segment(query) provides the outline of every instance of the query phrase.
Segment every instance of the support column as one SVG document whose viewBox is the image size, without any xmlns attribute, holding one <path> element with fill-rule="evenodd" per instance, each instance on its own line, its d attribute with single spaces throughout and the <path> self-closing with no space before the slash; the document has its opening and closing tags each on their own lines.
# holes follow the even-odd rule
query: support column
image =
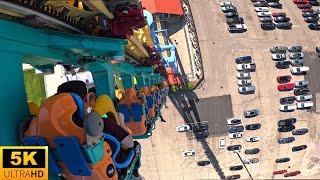
<svg viewBox="0 0 320 180">
<path fill-rule="evenodd" d="M 4 52 L 0 52 L 0 61 L 2 62 L 0 68 L 0 80 L 1 84 L 0 97 L 0 145 L 18 145 L 18 130 L 19 124 L 22 120 L 26 119 L 29 115 L 29 110 L 27 104 L 27 99 L 24 84 L 22 64 L 23 60 L 23 56 L 18 54 L 12 54 Z"/>
<path fill-rule="evenodd" d="M 145 77 L 142 75 L 137 75 L 136 78 L 137 82 L 137 86 L 138 90 L 141 90 L 145 85 L 146 87 Z"/>
<path fill-rule="evenodd" d="M 123 84 L 123 86 L 125 90 L 133 87 L 133 78 L 131 74 L 128 74 L 122 73 L 121 76 Z"/>
</svg>

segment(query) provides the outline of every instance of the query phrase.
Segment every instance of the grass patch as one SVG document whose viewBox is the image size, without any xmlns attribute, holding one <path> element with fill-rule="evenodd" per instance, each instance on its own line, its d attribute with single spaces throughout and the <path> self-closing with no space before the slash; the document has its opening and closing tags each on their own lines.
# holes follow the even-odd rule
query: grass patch
<svg viewBox="0 0 320 180">
<path fill-rule="evenodd" d="M 35 74 L 35 70 L 34 69 L 32 70 L 28 70 L 24 71 L 24 79 L 25 87 L 27 95 L 28 101 L 32 101 L 38 105 L 40 106 L 42 103 L 46 98 L 46 94 L 43 75 L 39 75 Z"/>
</svg>

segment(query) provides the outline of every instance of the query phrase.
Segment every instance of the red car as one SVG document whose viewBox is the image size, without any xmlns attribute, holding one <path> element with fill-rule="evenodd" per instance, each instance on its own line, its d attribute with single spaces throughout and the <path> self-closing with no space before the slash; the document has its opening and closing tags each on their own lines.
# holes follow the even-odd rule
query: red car
<svg viewBox="0 0 320 180">
<path fill-rule="evenodd" d="M 286 16 L 286 13 L 284 12 L 276 12 L 272 13 L 272 15 L 273 17 Z"/>
<path fill-rule="evenodd" d="M 294 89 L 295 87 L 295 83 L 285 83 L 287 84 L 282 84 L 278 85 L 278 90 L 281 91 L 289 91 Z"/>
<path fill-rule="evenodd" d="M 306 12 L 314 12 L 314 10 L 310 8 L 308 9 L 301 9 L 301 11 L 305 13 Z"/>
<path fill-rule="evenodd" d="M 306 4 L 310 1 L 308 0 L 294 0 L 292 1 L 296 4 Z"/>
<path fill-rule="evenodd" d="M 297 4 L 297 7 L 300 9 L 309 9 L 313 6 L 310 4 Z"/>
<path fill-rule="evenodd" d="M 273 171 L 273 175 L 283 174 L 287 173 L 287 170 L 280 170 L 276 171 Z"/>
<path fill-rule="evenodd" d="M 301 173 L 300 171 L 296 171 L 292 172 L 284 174 L 284 177 L 288 177 L 295 176 Z"/>
<path fill-rule="evenodd" d="M 277 78 L 277 82 L 281 84 L 290 82 L 291 78 L 291 76 L 289 75 L 285 75 L 283 76 L 278 76 Z"/>
</svg>

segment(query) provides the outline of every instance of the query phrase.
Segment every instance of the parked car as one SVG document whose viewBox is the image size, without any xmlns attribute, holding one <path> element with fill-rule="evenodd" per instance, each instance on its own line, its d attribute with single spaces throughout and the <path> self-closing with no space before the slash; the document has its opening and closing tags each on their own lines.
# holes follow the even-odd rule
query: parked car
<svg viewBox="0 0 320 180">
<path fill-rule="evenodd" d="M 284 158 L 279 158 L 274 161 L 277 163 L 283 163 L 291 161 L 290 160 L 290 158 L 286 157 Z"/>
<path fill-rule="evenodd" d="M 301 102 L 302 101 L 308 101 L 312 99 L 312 94 L 306 94 L 304 95 L 300 95 L 295 97 L 297 101 Z"/>
<path fill-rule="evenodd" d="M 297 88 L 294 90 L 294 94 L 295 96 L 307 94 L 310 92 L 308 88 Z"/>
<path fill-rule="evenodd" d="M 256 130 L 261 128 L 261 124 L 257 123 L 253 124 L 250 124 L 245 126 L 245 129 L 248 130 Z"/>
<path fill-rule="evenodd" d="M 309 3 L 310 5 L 315 6 L 319 6 L 320 5 L 320 1 L 316 0 L 310 0 Z"/>
<path fill-rule="evenodd" d="M 256 7 L 255 10 L 257 12 L 268 12 L 269 11 L 269 7 Z"/>
<path fill-rule="evenodd" d="M 195 137 L 199 139 L 203 138 L 207 138 L 209 135 L 209 131 L 207 130 L 203 130 L 205 131 L 200 131 L 194 132 Z"/>
<path fill-rule="evenodd" d="M 240 56 L 235 58 L 235 62 L 238 64 L 249 63 L 251 63 L 252 59 L 252 57 L 250 56 Z"/>
<path fill-rule="evenodd" d="M 274 20 L 276 23 L 285 22 L 289 22 L 290 20 L 290 18 L 282 16 L 278 16 L 280 17 L 275 17 Z"/>
<path fill-rule="evenodd" d="M 296 99 L 295 96 L 288 96 L 290 97 L 286 97 L 280 98 L 280 104 L 284 104 L 282 105 L 289 104 L 293 104 L 294 103 Z"/>
<path fill-rule="evenodd" d="M 227 150 L 230 151 L 240 152 L 240 151 L 242 147 L 241 145 L 231 145 L 227 147 Z"/>
<path fill-rule="evenodd" d="M 241 170 L 243 169 L 243 165 L 238 165 L 234 166 L 230 166 L 229 169 L 230 171 L 234 171 Z"/>
<path fill-rule="evenodd" d="M 296 176 L 302 173 L 299 171 L 295 171 L 293 172 L 292 172 L 284 174 L 284 177 L 289 177 Z"/>
<path fill-rule="evenodd" d="M 278 90 L 281 91 L 290 91 L 294 89 L 295 88 L 295 84 L 293 83 L 287 83 L 283 84 L 279 84 L 278 86 Z"/>
<path fill-rule="evenodd" d="M 251 85 L 252 82 L 251 79 L 241 79 L 243 80 L 238 80 L 237 83 L 239 86 L 246 86 Z"/>
<path fill-rule="evenodd" d="M 251 118 L 259 115 L 260 111 L 259 109 L 253 109 L 245 111 L 244 112 L 244 116 L 247 118 Z"/>
<path fill-rule="evenodd" d="M 304 60 L 305 59 L 292 59 L 291 61 L 290 59 L 291 66 L 303 66 Z"/>
<path fill-rule="evenodd" d="M 238 87 L 238 92 L 241 94 L 253 94 L 255 91 L 255 86 L 251 85 L 247 85 L 249 86 L 242 86 Z"/>
<path fill-rule="evenodd" d="M 264 30 L 271 30 L 275 29 L 275 27 L 274 23 L 270 22 L 266 22 L 268 23 L 261 23 L 261 28 Z"/>
<path fill-rule="evenodd" d="M 234 175 L 227 176 L 227 178 L 225 179 L 230 180 L 240 179 L 241 176 L 238 174 Z"/>
<path fill-rule="evenodd" d="M 275 23 L 275 26 L 279 29 L 291 29 L 292 25 L 292 23 L 288 22 L 283 22 L 279 23 Z"/>
<path fill-rule="evenodd" d="M 297 4 L 297 7 L 300 9 L 308 9 L 312 8 L 312 5 L 310 4 Z"/>
<path fill-rule="evenodd" d="M 278 171 L 273 171 L 273 175 L 276 175 L 283 174 L 287 173 L 287 170 L 276 170 Z"/>
<path fill-rule="evenodd" d="M 297 102 L 296 107 L 297 105 L 297 109 L 308 109 L 312 107 L 313 107 L 313 102 L 311 101 L 307 101 L 303 102 Z"/>
<path fill-rule="evenodd" d="M 241 17 L 233 17 L 231 18 L 227 18 L 226 21 L 228 25 L 233 24 L 243 24 L 244 22 L 243 18 Z"/>
<path fill-rule="evenodd" d="M 302 59 L 304 56 L 305 55 L 301 52 L 298 52 L 294 53 L 290 53 L 289 58 L 292 59 Z"/>
<path fill-rule="evenodd" d="M 304 20 L 306 23 L 317 23 L 319 19 L 319 17 L 317 16 L 313 16 L 309 17 L 305 17 Z"/>
<path fill-rule="evenodd" d="M 287 126 L 282 126 L 278 127 L 278 132 L 289 132 L 295 129 L 295 126 L 294 125 L 291 125 Z"/>
<path fill-rule="evenodd" d="M 271 17 L 271 12 L 257 12 L 257 16 L 260 17 Z"/>
<path fill-rule="evenodd" d="M 263 17 L 259 18 L 260 22 L 264 22 L 262 23 L 267 22 L 272 22 L 273 21 L 272 17 L 266 16 L 267 17 Z"/>
<path fill-rule="evenodd" d="M 290 76 L 292 75 L 282 75 L 277 77 L 277 82 L 281 84 L 290 82 L 292 77 Z"/>
<path fill-rule="evenodd" d="M 273 12 L 272 15 L 274 17 L 280 17 L 281 16 L 286 17 L 286 13 L 284 12 Z"/>
<path fill-rule="evenodd" d="M 279 110 L 283 112 L 291 112 L 295 110 L 296 109 L 296 105 L 292 105 L 288 104 L 290 105 L 281 105 L 279 106 Z"/>
<path fill-rule="evenodd" d="M 272 54 L 271 58 L 276 61 L 279 61 L 286 60 L 287 57 L 286 54 Z"/>
<path fill-rule="evenodd" d="M 301 9 L 301 10 L 303 13 L 308 12 L 314 12 L 314 10 L 310 8 L 311 9 Z"/>
<path fill-rule="evenodd" d="M 320 24 L 316 23 L 312 23 L 307 26 L 312 30 L 320 30 Z"/>
<path fill-rule="evenodd" d="M 210 164 L 210 161 L 206 160 L 202 160 L 204 161 L 198 161 L 197 164 L 199 166 L 206 166 Z"/>
<path fill-rule="evenodd" d="M 300 129 L 296 129 L 292 131 L 292 134 L 295 135 L 303 135 L 307 133 L 308 133 L 308 129 L 306 128 L 302 128 Z"/>
<path fill-rule="evenodd" d="M 238 9 L 234 6 L 223 6 L 222 8 L 221 6 L 221 11 L 225 13 L 230 12 L 236 12 L 237 10 Z"/>
<path fill-rule="evenodd" d="M 282 8 L 282 4 L 278 2 L 268 2 L 269 7 L 276 8 Z"/>
<path fill-rule="evenodd" d="M 220 138 L 219 141 L 218 147 L 219 149 L 223 149 L 224 148 L 226 143 L 225 142 L 225 138 Z"/>
<path fill-rule="evenodd" d="M 243 32 L 247 30 L 247 26 L 244 24 L 232 24 L 228 26 L 228 31 L 231 33 L 236 33 Z"/>
<path fill-rule="evenodd" d="M 303 150 L 307 148 L 307 145 L 299 145 L 301 146 L 296 146 L 292 147 L 292 151 L 295 152 Z"/>
<path fill-rule="evenodd" d="M 231 2 L 223 1 L 225 2 L 221 2 L 220 5 L 221 7 L 226 6 L 233 6 L 232 2 Z"/>
<path fill-rule="evenodd" d="M 229 132 L 228 137 L 231 139 L 241 138 L 243 136 L 243 132 L 239 132 L 235 133 L 230 133 Z"/>
<path fill-rule="evenodd" d="M 256 64 L 254 63 L 248 63 L 246 64 L 237 64 L 237 66 L 236 67 L 238 71 L 254 71 L 256 68 Z"/>
<path fill-rule="evenodd" d="M 279 53 L 283 54 L 284 53 L 285 54 L 288 48 L 284 46 L 277 46 L 270 48 L 270 50 L 271 53 L 276 53 L 281 54 Z"/>
<path fill-rule="evenodd" d="M 279 120 L 278 123 L 279 128 L 281 126 L 289 126 L 293 125 L 297 122 L 296 118 L 289 118 L 287 119 Z"/>
<path fill-rule="evenodd" d="M 289 68 L 289 67 L 291 63 L 290 61 L 279 61 L 275 63 L 275 67 L 278 69 L 285 69 Z"/>
<path fill-rule="evenodd" d="M 259 148 L 255 148 L 251 149 L 247 149 L 245 150 L 245 154 L 249 154 L 252 155 L 257 154 L 261 151 L 260 150 Z"/>
<path fill-rule="evenodd" d="M 195 155 L 195 151 L 193 150 L 186 150 L 182 152 L 182 156 L 186 157 L 190 156 L 194 156 Z"/>
<path fill-rule="evenodd" d="M 309 71 L 309 67 L 305 66 L 300 66 L 302 67 L 293 67 L 290 69 L 292 74 L 297 74 L 298 75 L 303 74 L 304 75 Z"/>
<path fill-rule="evenodd" d="M 243 162 L 245 164 L 254 164 L 259 162 L 259 159 L 257 158 L 253 158 L 249 159 L 244 159 Z"/>
<path fill-rule="evenodd" d="M 280 138 L 278 141 L 279 144 L 285 144 L 290 143 L 296 140 L 295 139 L 294 137 L 287 137 L 285 138 Z"/>
<path fill-rule="evenodd" d="M 260 140 L 259 136 L 250 136 L 252 137 L 247 137 L 246 140 L 248 142 L 258 142 Z"/>
<path fill-rule="evenodd" d="M 225 13 L 225 16 L 226 18 L 235 17 L 239 16 L 238 12 L 234 11 L 229 12 Z"/>
<path fill-rule="evenodd" d="M 177 132 L 185 132 L 190 130 L 190 126 L 186 124 L 185 125 L 177 126 L 176 129 Z"/>
<path fill-rule="evenodd" d="M 303 47 L 299 45 L 294 45 L 296 46 L 292 46 L 288 47 L 288 51 L 291 52 L 301 52 L 303 48 Z"/>
<path fill-rule="evenodd" d="M 317 16 L 317 13 L 315 12 L 305 12 L 301 14 L 303 15 L 302 16 L 305 18 L 306 17 L 310 17 Z"/>
<path fill-rule="evenodd" d="M 228 118 L 227 121 L 227 125 L 237 125 L 242 123 L 242 119 L 240 118 L 234 117 L 232 118 Z"/>
<path fill-rule="evenodd" d="M 227 129 L 228 133 L 232 133 L 243 132 L 244 130 L 244 126 L 240 125 L 236 126 L 231 126 L 227 127 Z"/>
<path fill-rule="evenodd" d="M 240 79 L 250 79 L 251 77 L 249 72 L 238 72 L 237 74 L 237 78 Z"/>
<path fill-rule="evenodd" d="M 257 1 L 259 2 L 255 2 L 252 4 L 256 7 L 268 7 L 268 3 L 264 1 Z"/>
<path fill-rule="evenodd" d="M 294 0 L 292 1 L 296 4 L 306 4 L 310 1 L 308 0 Z"/>
<path fill-rule="evenodd" d="M 307 80 L 300 80 L 302 81 L 297 81 L 295 82 L 295 86 L 296 88 L 300 88 L 307 87 L 309 85 L 309 81 Z"/>
</svg>

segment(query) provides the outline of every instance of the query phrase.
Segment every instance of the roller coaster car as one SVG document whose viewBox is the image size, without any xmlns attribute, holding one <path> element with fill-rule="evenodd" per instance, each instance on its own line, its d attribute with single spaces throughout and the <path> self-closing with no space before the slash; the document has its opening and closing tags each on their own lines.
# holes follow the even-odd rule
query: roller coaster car
<svg viewBox="0 0 320 180">
<path fill-rule="evenodd" d="M 143 135 L 147 132 L 146 115 L 144 108 L 141 103 L 136 94 L 134 88 L 130 88 L 126 90 L 124 95 L 121 99 L 118 105 L 118 111 L 122 113 L 125 117 L 124 121 L 126 125 L 130 130 L 131 131 L 133 136 L 139 136 Z"/>
<path fill-rule="evenodd" d="M 62 93 L 48 98 L 42 105 L 38 116 L 22 126 L 21 131 L 24 137 L 20 137 L 23 144 L 28 145 L 49 145 L 49 169 L 53 174 L 60 175 L 64 175 L 68 179 L 90 179 L 94 180 L 103 179 L 117 179 L 118 177 L 117 172 L 113 163 L 111 156 L 112 151 L 108 143 L 104 141 L 103 127 L 103 123 L 98 113 L 95 112 L 84 115 L 84 105 L 81 99 L 77 94 L 71 93 Z M 78 127 L 75 123 L 75 121 L 82 122 L 84 128 Z"/>
</svg>

